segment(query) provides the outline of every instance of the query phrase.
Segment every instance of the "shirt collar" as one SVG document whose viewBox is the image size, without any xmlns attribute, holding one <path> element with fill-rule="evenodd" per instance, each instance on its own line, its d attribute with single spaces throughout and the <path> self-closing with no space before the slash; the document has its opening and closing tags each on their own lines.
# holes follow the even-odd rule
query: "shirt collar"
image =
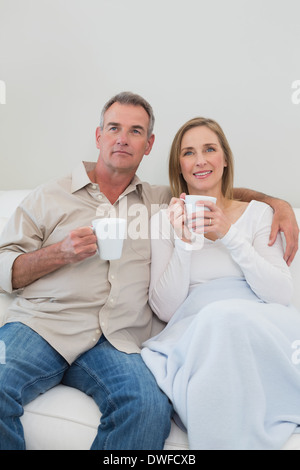
<svg viewBox="0 0 300 470">
<path fill-rule="evenodd" d="M 95 162 L 82 162 L 76 167 L 75 167 L 72 173 L 72 181 L 71 192 L 74 193 L 79 190 L 88 185 L 92 183 L 87 173 L 88 172 L 94 169 L 94 168 L 96 164 Z"/>
<path fill-rule="evenodd" d="M 124 192 L 123 195 L 125 195 L 135 190 L 136 190 L 139 196 L 141 197 L 142 194 L 143 184 L 137 175 L 135 175 L 130 183 Z"/>
<path fill-rule="evenodd" d="M 92 184 L 90 179 L 87 173 L 91 171 L 96 167 L 96 162 L 87 162 L 83 161 L 72 171 L 72 181 L 71 192 L 74 193 L 79 190 L 90 184 Z M 142 194 L 143 184 L 136 174 L 129 185 L 126 189 L 123 194 L 125 195 L 135 190 L 138 192 L 139 196 L 143 195 Z"/>
</svg>

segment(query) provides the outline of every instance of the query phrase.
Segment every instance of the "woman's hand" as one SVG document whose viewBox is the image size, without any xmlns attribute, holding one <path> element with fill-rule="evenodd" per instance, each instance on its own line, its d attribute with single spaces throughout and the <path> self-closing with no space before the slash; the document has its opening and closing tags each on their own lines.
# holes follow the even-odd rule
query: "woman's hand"
<svg viewBox="0 0 300 470">
<path fill-rule="evenodd" d="M 170 202 L 167 212 L 170 222 L 173 227 L 176 234 L 181 240 L 187 243 L 191 243 L 192 235 L 187 227 L 186 222 L 185 203 L 184 201 L 185 197 L 185 193 L 181 193 L 180 198 L 173 197 Z"/>
<path fill-rule="evenodd" d="M 218 239 L 223 238 L 229 230 L 231 226 L 231 222 L 222 210 L 217 205 L 210 201 L 198 201 L 196 204 L 200 210 L 193 214 L 191 219 L 189 217 L 188 225 L 189 229 L 193 230 L 197 233 L 201 234 L 206 233 L 214 233 Z M 204 206 L 210 210 L 204 210 Z"/>
</svg>

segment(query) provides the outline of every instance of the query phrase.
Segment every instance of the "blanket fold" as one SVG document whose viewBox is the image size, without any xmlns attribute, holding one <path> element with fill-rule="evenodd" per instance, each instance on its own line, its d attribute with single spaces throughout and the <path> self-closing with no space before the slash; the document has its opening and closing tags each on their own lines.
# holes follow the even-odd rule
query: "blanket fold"
<svg viewBox="0 0 300 470">
<path fill-rule="evenodd" d="M 253 292 L 243 278 L 227 278 L 208 282 L 194 288 L 163 331 L 146 342 L 142 351 L 142 357 L 154 375 L 161 389 L 168 395 L 188 433 L 190 449 L 280 449 L 300 424 L 300 366 L 295 349 L 300 339 L 300 314 L 294 307 L 262 302 Z"/>
</svg>

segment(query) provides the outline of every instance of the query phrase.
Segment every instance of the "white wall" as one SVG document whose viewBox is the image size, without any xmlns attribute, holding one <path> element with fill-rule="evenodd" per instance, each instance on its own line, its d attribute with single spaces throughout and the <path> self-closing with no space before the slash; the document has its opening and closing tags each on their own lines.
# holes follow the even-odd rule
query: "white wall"
<svg viewBox="0 0 300 470">
<path fill-rule="evenodd" d="M 167 183 L 167 157 L 171 141 L 179 126 L 189 118 L 199 115 L 215 118 L 224 129 L 234 152 L 236 164 L 236 184 L 258 189 L 283 198 L 300 207 L 299 177 L 300 173 L 300 81 L 300 26 L 300 0 L 118 0 L 0 0 L 0 84 L 5 84 L 5 100 L 0 98 L 0 189 L 32 188 L 42 182 L 70 171 L 81 159 L 96 160 L 98 155 L 94 143 L 94 133 L 102 106 L 112 95 L 120 91 L 130 90 L 141 94 L 153 104 L 156 116 L 156 142 L 151 155 L 145 158 L 139 172 L 140 177 L 154 183 Z"/>
</svg>

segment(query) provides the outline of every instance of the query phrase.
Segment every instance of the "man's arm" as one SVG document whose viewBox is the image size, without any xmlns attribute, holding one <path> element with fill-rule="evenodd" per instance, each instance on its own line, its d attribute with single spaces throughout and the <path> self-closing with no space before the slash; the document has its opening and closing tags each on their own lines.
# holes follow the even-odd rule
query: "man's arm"
<svg viewBox="0 0 300 470">
<path fill-rule="evenodd" d="M 269 196 L 263 193 L 243 188 L 234 188 L 234 198 L 239 199 L 246 202 L 250 202 L 252 200 L 256 200 L 264 202 L 272 207 L 274 211 L 274 216 L 269 241 L 269 246 L 273 245 L 279 232 L 283 232 L 286 240 L 286 249 L 284 254 L 284 258 L 287 264 L 290 265 L 294 258 L 298 249 L 299 229 L 293 209 L 289 203 L 283 200 Z"/>
<path fill-rule="evenodd" d="M 14 262 L 12 270 L 12 285 L 14 289 L 23 288 L 40 278 L 68 264 L 76 263 L 94 255 L 97 251 L 96 238 L 91 227 L 82 227 L 73 231 L 61 242 L 55 244 L 48 247 L 42 248 L 33 252 L 20 255 Z"/>
</svg>

